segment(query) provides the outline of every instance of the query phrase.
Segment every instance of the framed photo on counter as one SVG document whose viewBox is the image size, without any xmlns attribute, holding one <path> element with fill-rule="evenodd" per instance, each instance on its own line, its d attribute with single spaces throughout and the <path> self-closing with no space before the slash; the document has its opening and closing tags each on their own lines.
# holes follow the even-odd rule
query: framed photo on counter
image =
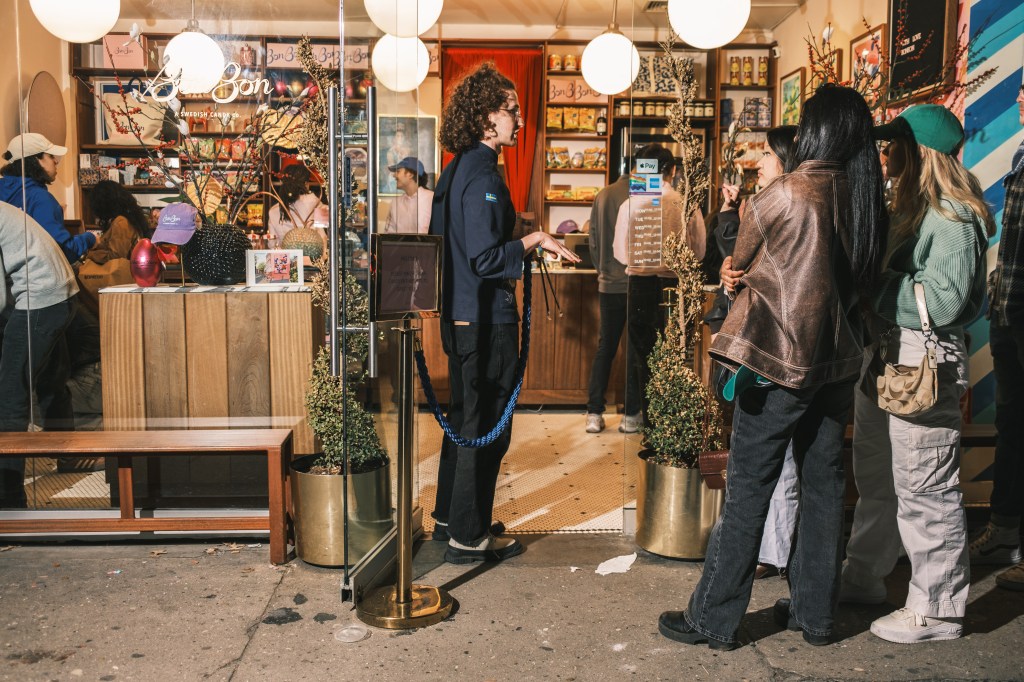
<svg viewBox="0 0 1024 682">
<path fill-rule="evenodd" d="M 246 286 L 251 287 L 273 287 L 292 284 L 304 285 L 303 260 L 303 251 L 297 250 L 247 250 L 246 255 Z"/>
</svg>

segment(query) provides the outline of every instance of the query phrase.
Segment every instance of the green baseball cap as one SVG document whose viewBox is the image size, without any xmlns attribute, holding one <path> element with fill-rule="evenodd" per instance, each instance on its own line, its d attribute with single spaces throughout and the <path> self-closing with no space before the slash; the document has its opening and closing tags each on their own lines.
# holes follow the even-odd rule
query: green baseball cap
<svg viewBox="0 0 1024 682">
<path fill-rule="evenodd" d="M 890 123 L 875 127 L 873 133 L 876 140 L 887 140 L 910 135 L 918 144 L 935 150 L 944 154 L 952 154 L 958 150 L 964 139 L 964 129 L 957 117 L 944 106 L 932 104 L 922 104 L 909 107 L 902 112 Z"/>
</svg>

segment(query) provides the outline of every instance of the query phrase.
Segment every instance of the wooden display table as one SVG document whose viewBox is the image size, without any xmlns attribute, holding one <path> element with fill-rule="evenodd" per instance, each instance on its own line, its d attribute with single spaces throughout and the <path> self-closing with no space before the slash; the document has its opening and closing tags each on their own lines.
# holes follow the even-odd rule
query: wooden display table
<svg viewBox="0 0 1024 682">
<path fill-rule="evenodd" d="M 324 341 L 324 316 L 312 305 L 310 289 L 288 284 L 275 289 L 238 287 L 142 287 L 128 286 L 104 288 L 100 293 L 100 313 L 104 425 L 107 430 L 246 428 L 287 428 L 294 432 L 294 453 L 300 455 L 316 452 L 315 440 L 306 420 L 304 397 L 315 354 Z M 137 462 L 134 498 L 143 505 L 166 506 L 169 498 L 190 506 L 217 505 L 229 500 L 236 506 L 262 505 L 267 487 L 264 470 L 248 458 L 203 458 Z M 111 470 L 112 503 L 117 506 L 118 483 Z"/>
</svg>

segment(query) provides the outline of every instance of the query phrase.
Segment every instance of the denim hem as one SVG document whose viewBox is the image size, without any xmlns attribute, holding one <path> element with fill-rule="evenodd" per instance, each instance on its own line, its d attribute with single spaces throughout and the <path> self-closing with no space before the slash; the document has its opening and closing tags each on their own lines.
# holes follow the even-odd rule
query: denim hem
<svg viewBox="0 0 1024 682">
<path fill-rule="evenodd" d="M 699 626 L 692 621 L 687 611 L 683 611 L 683 615 L 684 619 L 689 626 L 706 637 L 711 638 L 724 643 L 736 643 L 736 637 L 729 638 L 711 632 Z"/>
<path fill-rule="evenodd" d="M 791 607 L 790 616 L 804 632 L 814 635 L 824 637 L 831 637 L 831 630 L 821 630 L 805 626 L 793 612 Z"/>
</svg>

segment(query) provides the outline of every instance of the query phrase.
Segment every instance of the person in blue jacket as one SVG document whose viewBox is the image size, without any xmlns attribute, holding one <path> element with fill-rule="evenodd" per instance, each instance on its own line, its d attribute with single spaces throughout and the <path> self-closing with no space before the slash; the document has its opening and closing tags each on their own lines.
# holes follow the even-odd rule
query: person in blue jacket
<svg viewBox="0 0 1024 682">
<path fill-rule="evenodd" d="M 26 133 L 16 136 L 11 140 L 3 157 L 7 162 L 0 170 L 0 200 L 23 210 L 44 228 L 57 243 L 70 263 L 76 263 L 97 242 L 97 236 L 91 232 L 73 235 L 64 227 L 64 210 L 47 188 L 57 177 L 57 166 L 67 151 L 65 147 L 53 144 L 43 135 L 36 133 Z"/>
<path fill-rule="evenodd" d="M 516 212 L 507 186 L 497 167 L 500 149 L 515 146 L 524 121 L 514 83 L 487 62 L 452 88 L 442 115 L 439 138 L 443 148 L 456 155 L 441 174 L 435 190 L 429 233 L 444 236 L 441 339 L 449 364 L 450 395 L 448 421 L 461 436 L 471 439 L 485 435 L 497 424 L 514 388 L 519 349 L 519 320 L 515 291 L 527 255 L 539 246 L 575 263 L 580 259 L 546 231 L 534 232 L 515 240 Z M 496 483 L 502 459 L 510 444 L 511 425 L 492 444 L 481 448 L 459 447 L 446 438 L 441 451 L 435 507 L 435 540 L 448 540 L 445 560 L 457 564 L 508 559 L 525 551 L 518 541 L 493 536 L 491 523 Z"/>
</svg>

